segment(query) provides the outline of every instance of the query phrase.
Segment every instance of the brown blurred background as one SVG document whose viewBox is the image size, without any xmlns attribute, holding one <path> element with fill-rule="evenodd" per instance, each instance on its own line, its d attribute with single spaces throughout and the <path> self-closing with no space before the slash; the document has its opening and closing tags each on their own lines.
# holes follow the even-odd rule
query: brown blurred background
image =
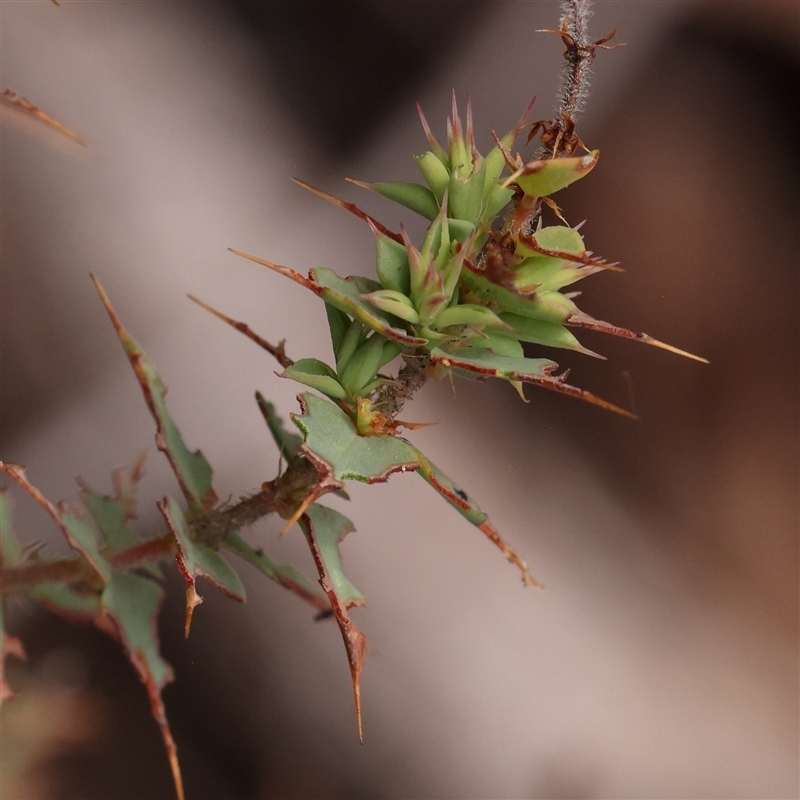
<svg viewBox="0 0 800 800">
<path fill-rule="evenodd" d="M 244 609 L 207 591 L 188 644 L 181 637 L 182 587 L 172 579 L 160 635 L 178 681 L 164 692 L 191 798 L 352 797 L 798 797 L 798 334 L 798 87 L 800 3 L 761 2 L 596 3 L 593 32 L 601 37 L 618 23 L 626 48 L 599 55 L 581 137 L 603 155 L 594 173 L 559 199 L 570 222 L 583 220 L 588 247 L 627 268 L 585 281 L 580 306 L 589 313 L 709 358 L 708 367 L 622 340 L 583 336 L 608 362 L 556 353 L 574 382 L 638 412 L 635 424 L 547 392 L 529 390 L 525 406 L 506 385 L 429 386 L 414 406 L 414 419 L 441 421 L 414 438 L 472 492 L 549 588 L 543 595 L 521 591 L 512 571 L 473 530 L 411 478 L 354 493 L 351 515 L 360 529 L 344 545 L 345 564 L 371 604 L 357 615 L 373 649 L 364 673 L 366 745 L 356 744 L 342 645 L 332 625 L 313 623 L 301 605 L 243 568 L 250 597 Z M 256 387 L 291 412 L 296 388 L 273 378 L 273 363 L 182 299 L 191 291 L 275 340 L 286 336 L 290 355 L 327 357 L 323 314 L 315 300 L 225 253 L 230 245 L 303 270 L 321 262 L 342 274 L 371 271 L 373 241 L 359 224 L 288 183 L 295 175 L 360 204 L 392 226 L 406 216 L 343 183 L 343 177 L 415 180 L 411 154 L 425 149 L 412 103 L 419 98 L 435 131 L 441 133 L 452 87 L 473 97 L 480 149 L 512 125 L 535 93 L 535 117 L 549 117 L 561 65 L 561 43 L 534 30 L 558 25 L 559 5 L 547 2 L 241 2 L 2 4 L 2 81 L 81 133 L 91 144 L 87 151 L 24 130 L 5 112 L 2 134 L 1 458 L 28 464 L 30 477 L 50 498 L 73 497 L 75 474 L 106 490 L 109 471 L 152 442 L 152 426 L 86 276 L 99 275 L 123 319 L 159 366 L 187 440 L 211 459 L 221 495 L 246 491 L 272 475 L 275 461 L 251 400 Z M 19 695 L 3 713 L 3 798 L 154 798 L 171 796 L 168 768 L 142 688 L 114 644 L 88 630 L 75 630 L 24 603 L 11 607 L 13 629 L 26 643 L 30 660 L 10 673 Z M 142 529 L 157 525 L 152 500 L 176 490 L 154 451 L 141 508 Z M 20 497 L 18 516 L 25 537 L 57 552 L 57 538 Z M 298 541 L 275 542 L 275 524 L 252 535 L 278 557 L 302 557 Z"/>
</svg>

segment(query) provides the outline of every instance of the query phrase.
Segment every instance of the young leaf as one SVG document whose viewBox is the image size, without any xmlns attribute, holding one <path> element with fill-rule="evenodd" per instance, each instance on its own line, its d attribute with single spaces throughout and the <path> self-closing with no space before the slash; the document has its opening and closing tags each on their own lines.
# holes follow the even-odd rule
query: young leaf
<svg viewBox="0 0 800 800">
<path fill-rule="evenodd" d="M 437 155 L 432 150 L 413 158 L 433 193 L 438 204 L 441 204 L 444 194 L 448 187 L 450 180 L 450 174 L 448 169 Z"/>
<path fill-rule="evenodd" d="M 420 322 L 420 318 L 412 302 L 404 293 L 389 289 L 380 289 L 369 294 L 361 295 L 360 299 L 365 300 L 380 310 L 393 315 L 411 324 L 416 324 Z"/>
<path fill-rule="evenodd" d="M 325 308 L 330 330 L 332 345 L 334 353 L 338 352 L 350 326 L 351 320 L 346 314 L 333 306 L 325 303 Z"/>
<path fill-rule="evenodd" d="M 342 569 L 338 546 L 345 535 L 356 528 L 348 518 L 336 511 L 315 503 L 309 507 L 300 519 L 300 524 L 305 534 L 320 576 L 320 585 L 328 597 L 343 638 L 350 668 L 353 687 L 359 737 L 363 742 L 360 693 L 360 682 L 366 638 L 349 618 L 348 608 L 364 604 L 364 597 L 345 575 Z"/>
<path fill-rule="evenodd" d="M 194 608 L 202 602 L 202 598 L 196 591 L 195 584 L 197 575 L 204 577 L 230 597 L 240 602 L 245 602 L 245 589 L 239 577 L 226 561 L 213 549 L 200 543 L 193 542 L 187 529 L 185 517 L 178 504 L 172 497 L 167 497 L 157 504 L 179 546 L 176 561 L 187 585 L 186 596 L 187 602 L 185 624 L 185 636 L 189 635 Z"/>
<path fill-rule="evenodd" d="M 309 393 L 302 393 L 298 397 L 302 410 L 302 414 L 292 414 L 291 418 L 304 436 L 302 451 L 314 464 L 323 476 L 327 476 L 339 485 L 346 480 L 356 480 L 368 483 L 385 482 L 393 472 L 407 472 L 416 470 L 419 466 L 417 451 L 405 441 L 388 435 L 376 436 L 359 436 L 352 420 L 342 410 L 332 403 Z"/>
<path fill-rule="evenodd" d="M 281 373 L 281 377 L 288 378 L 309 386 L 334 399 L 345 399 L 347 393 L 337 378 L 336 374 L 329 366 L 314 358 L 306 358 L 296 362 Z"/>
<path fill-rule="evenodd" d="M 394 342 L 389 341 L 378 335 L 373 333 L 352 357 L 341 372 L 341 380 L 342 384 L 351 396 L 364 396 L 366 386 L 372 382 L 380 368 L 398 355 L 400 347 Z"/>
<path fill-rule="evenodd" d="M 190 452 L 186 446 L 178 429 L 167 411 L 165 399 L 167 390 L 151 361 L 124 328 L 113 309 L 107 296 L 98 281 L 92 276 L 93 281 L 137 377 L 149 408 L 157 424 L 156 445 L 167 456 L 191 511 L 200 512 L 213 508 L 217 501 L 217 496 L 212 487 L 212 469 L 200 451 Z"/>
<path fill-rule="evenodd" d="M 376 271 L 381 285 L 386 289 L 393 290 L 408 296 L 410 290 L 410 278 L 408 254 L 404 245 L 385 235 L 373 227 L 373 232 L 376 238 Z"/>
<path fill-rule="evenodd" d="M 439 205 L 433 192 L 420 184 L 403 182 L 386 182 L 368 183 L 351 179 L 347 179 L 352 183 L 381 195 L 390 200 L 406 207 L 418 214 L 430 220 L 435 218 L 439 210 Z"/>
<path fill-rule="evenodd" d="M 496 314 L 486 307 L 472 304 L 459 304 L 445 309 L 438 316 L 435 321 L 430 324 L 430 328 L 439 329 L 454 325 L 468 325 L 487 326 L 510 331 L 511 327 L 502 321 Z"/>
<path fill-rule="evenodd" d="M 599 158 L 599 151 L 595 150 L 582 157 L 562 158 L 534 161 L 527 163 L 505 181 L 504 187 L 516 182 L 527 196 L 542 197 L 548 196 L 564 188 L 588 174 L 595 166 Z"/>
<path fill-rule="evenodd" d="M 584 347 L 570 331 L 562 324 L 544 321 L 516 314 L 507 313 L 500 315 L 501 319 L 512 327 L 514 331 L 512 335 L 521 341 L 580 352 L 597 358 L 604 359 L 604 357 Z"/>
<path fill-rule="evenodd" d="M 368 294 L 381 288 L 380 284 L 365 278 L 354 276 L 343 279 L 327 268 L 317 268 L 311 271 L 312 277 L 319 288 L 318 293 L 324 301 L 357 318 L 370 328 L 377 331 L 383 336 L 404 345 L 418 346 L 424 345 L 426 340 L 413 336 L 396 327 L 370 303 L 361 299 L 362 295 Z"/>
</svg>

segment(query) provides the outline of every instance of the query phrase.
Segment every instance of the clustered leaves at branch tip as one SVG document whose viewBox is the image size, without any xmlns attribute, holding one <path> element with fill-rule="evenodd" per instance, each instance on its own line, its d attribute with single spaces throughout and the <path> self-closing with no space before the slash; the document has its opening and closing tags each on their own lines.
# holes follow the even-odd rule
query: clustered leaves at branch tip
<svg viewBox="0 0 800 800">
<path fill-rule="evenodd" d="M 158 539 L 142 540 L 132 530 L 135 491 L 143 473 L 141 458 L 130 470 L 116 470 L 113 494 L 104 497 L 81 482 L 82 513 L 47 501 L 17 465 L 0 463 L 0 469 L 51 515 L 78 557 L 49 561 L 37 550 L 25 549 L 12 531 L 10 496 L 0 491 L 0 543 L 4 595 L 23 594 L 68 618 L 92 622 L 119 639 L 145 686 L 167 750 L 179 798 L 184 797 L 175 747 L 160 694 L 173 675 L 159 653 L 155 621 L 163 596 L 160 561 L 174 559 L 186 583 L 186 636 L 201 598 L 195 586 L 199 576 L 242 603 L 246 588 L 225 555 L 231 552 L 310 604 L 320 617 L 334 616 L 341 632 L 351 673 L 359 733 L 361 737 L 360 682 L 366 639 L 350 617 L 351 608 L 364 604 L 364 596 L 343 573 L 338 544 L 355 526 L 345 515 L 318 502 L 329 492 L 346 497 L 346 481 L 385 482 L 395 472 L 415 472 L 482 533 L 518 568 L 526 585 L 537 585 L 524 560 L 504 541 L 477 503 L 399 432 L 418 426 L 397 418 L 409 399 L 429 380 L 451 375 L 469 379 L 499 378 L 511 384 L 523 398 L 526 382 L 569 395 L 627 416 L 632 414 L 569 383 L 550 358 L 526 356 L 523 344 L 571 350 L 602 359 L 579 342 L 574 332 L 587 329 L 633 339 L 696 358 L 647 336 L 599 320 L 578 309 L 571 286 L 589 275 L 618 268 L 587 250 L 578 226 L 569 226 L 553 196 L 595 169 L 600 152 L 587 149 L 574 132 L 592 59 L 613 35 L 591 43 L 586 32 L 588 0 L 568 1 L 558 34 L 566 46 L 567 73 L 555 120 L 517 124 L 483 157 L 476 147 L 471 101 L 462 122 L 454 92 L 443 144 L 435 138 L 420 108 L 419 113 L 429 150 L 416 157 L 422 183 L 355 183 L 403 206 L 428 221 L 422 242 L 415 244 L 403 226 L 393 232 L 353 204 L 296 181 L 365 221 L 376 240 L 376 278 L 342 277 L 322 266 L 304 274 L 239 251 L 232 252 L 266 266 L 316 294 L 325 304 L 333 354 L 331 364 L 314 358 L 289 359 L 282 340 L 275 347 L 253 330 L 199 300 L 191 299 L 268 351 L 282 367 L 280 375 L 313 390 L 299 394 L 300 413 L 290 415 L 297 432 L 285 428 L 272 405 L 257 393 L 256 402 L 280 454 L 279 474 L 238 502 L 220 503 L 212 484 L 212 468 L 200 451 L 190 452 L 166 407 L 166 389 L 152 362 L 122 325 L 98 281 L 94 281 L 157 425 L 156 443 L 173 468 L 185 506 L 167 496 L 158 505 L 169 533 Z M 279 565 L 241 536 L 242 530 L 273 512 L 286 521 L 284 532 L 298 521 L 319 574 L 316 583 L 288 565 Z M 542 141 L 539 156 L 528 162 L 512 149 L 524 129 Z M 18 641 L 2 632 L 3 657 L 25 655 Z M 13 693 L 2 681 L 3 699 Z M 3 103 L 20 102 L 6 93 Z"/>
</svg>

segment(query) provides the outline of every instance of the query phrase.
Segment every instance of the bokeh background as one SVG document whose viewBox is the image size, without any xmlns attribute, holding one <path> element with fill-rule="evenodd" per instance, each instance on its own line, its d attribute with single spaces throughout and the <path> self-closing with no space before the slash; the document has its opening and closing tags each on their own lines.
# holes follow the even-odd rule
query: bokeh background
<svg viewBox="0 0 800 800">
<path fill-rule="evenodd" d="M 342 546 L 346 568 L 370 603 L 355 615 L 370 644 L 363 679 L 365 745 L 357 744 L 346 663 L 335 625 L 314 622 L 303 605 L 243 566 L 249 603 L 240 607 L 206 588 L 189 642 L 182 641 L 182 586 L 173 575 L 160 632 L 178 681 L 164 691 L 190 798 L 785 798 L 798 796 L 798 151 L 797 89 L 800 58 L 800 5 L 796 2 L 596 2 L 593 32 L 602 37 L 618 24 L 626 47 L 599 55 L 580 135 L 603 156 L 594 173 L 559 199 L 572 224 L 584 219 L 588 246 L 627 268 L 583 283 L 582 309 L 711 359 L 708 367 L 632 343 L 588 335 L 583 340 L 608 362 L 558 353 L 576 383 L 638 412 L 638 423 L 532 388 L 526 406 L 507 385 L 444 382 L 426 387 L 405 416 L 439 423 L 413 439 L 477 498 L 548 590 L 523 592 L 512 566 L 414 476 L 397 476 L 382 487 L 354 487 L 350 513 L 359 528 Z M 558 26 L 558 3 L 370 0 L 239 2 L 4 2 L 0 3 L 0 89 L 13 88 L 89 140 L 85 150 L 3 111 L 0 151 L 2 201 L 1 458 L 29 465 L 29 476 L 51 499 L 75 497 L 75 475 L 107 491 L 110 471 L 150 447 L 139 513 L 142 532 L 161 530 L 153 502 L 176 487 L 154 447 L 151 420 L 87 275 L 94 272 L 170 387 L 169 404 L 190 445 L 210 458 L 221 497 L 252 491 L 273 474 L 278 460 L 252 398 L 258 388 L 289 415 L 297 387 L 274 377 L 270 358 L 184 298 L 196 294 L 299 356 L 329 357 L 322 304 L 293 284 L 227 252 L 232 246 L 302 270 L 323 264 L 343 274 L 372 271 L 374 239 L 361 223 L 289 182 L 294 175 L 367 208 L 391 227 L 412 218 L 342 180 L 416 180 L 412 154 L 426 149 L 413 104 L 420 100 L 436 133 L 442 135 L 451 89 L 473 98 L 480 149 L 511 127 L 535 94 L 534 118 L 551 116 L 562 63 L 560 40 L 534 31 Z M 170 773 L 143 689 L 117 647 L 98 633 L 69 627 L 26 603 L 15 602 L 9 624 L 28 646 L 28 663 L 11 663 L 10 681 L 20 693 L 2 714 L 2 796 L 9 798 L 170 798 Z M 15 513 L 23 536 L 53 554 L 64 551 L 48 521 L 20 497 Z M 277 542 L 278 524 L 256 526 L 250 536 L 275 556 L 311 566 L 298 535 Z"/>
</svg>

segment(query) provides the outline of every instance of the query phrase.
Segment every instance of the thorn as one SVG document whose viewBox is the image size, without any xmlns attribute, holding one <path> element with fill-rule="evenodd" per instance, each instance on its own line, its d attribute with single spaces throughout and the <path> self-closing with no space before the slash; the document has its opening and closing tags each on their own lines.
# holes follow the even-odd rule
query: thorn
<svg viewBox="0 0 800 800">
<path fill-rule="evenodd" d="M 320 496 L 320 492 L 312 489 L 285 525 L 279 534 L 279 538 L 282 538 L 301 517 L 312 503 Z M 319 485 L 314 488 L 319 489 Z"/>
<path fill-rule="evenodd" d="M 424 114 L 420 103 L 417 103 L 416 106 L 426 138 L 433 152 L 441 159 L 446 158 L 446 154 L 441 146 L 433 135 Z"/>
<path fill-rule="evenodd" d="M 316 283 L 292 269 L 257 257 L 229 247 L 228 250 L 234 254 L 269 268 L 289 278 L 299 284 L 316 292 L 319 288 Z"/>
<path fill-rule="evenodd" d="M 360 686 L 358 680 L 354 679 L 353 683 L 356 714 L 357 721 L 358 735 L 361 746 L 364 743 L 363 738 L 362 713 L 361 709 Z"/>
<path fill-rule="evenodd" d="M 706 364 L 710 363 L 707 359 L 693 354 L 655 339 L 645 334 L 642 334 L 642 340 L 643 342 L 659 348 L 688 358 Z"/>
<path fill-rule="evenodd" d="M 286 368 L 293 365 L 294 361 L 286 356 L 283 345 L 284 339 L 276 347 L 250 329 L 246 323 L 234 320 L 221 312 L 190 294 L 188 294 L 189 299 L 249 338 L 265 350 L 275 357 L 282 367 Z"/>
<path fill-rule="evenodd" d="M 191 584 L 187 584 L 186 595 L 185 634 L 185 638 L 189 637 L 193 617 L 194 609 L 203 602 L 203 599 L 196 591 L 193 581 Z"/>
<path fill-rule="evenodd" d="M 293 178 L 293 182 L 322 198 L 353 214 L 376 228 L 385 235 L 399 242 L 398 235 L 388 229 L 372 217 L 364 212 L 357 205 L 342 200 L 310 185 L 301 180 Z M 371 184 L 353 179 L 349 178 L 345 178 L 345 180 L 362 188 L 372 190 Z"/>
</svg>

